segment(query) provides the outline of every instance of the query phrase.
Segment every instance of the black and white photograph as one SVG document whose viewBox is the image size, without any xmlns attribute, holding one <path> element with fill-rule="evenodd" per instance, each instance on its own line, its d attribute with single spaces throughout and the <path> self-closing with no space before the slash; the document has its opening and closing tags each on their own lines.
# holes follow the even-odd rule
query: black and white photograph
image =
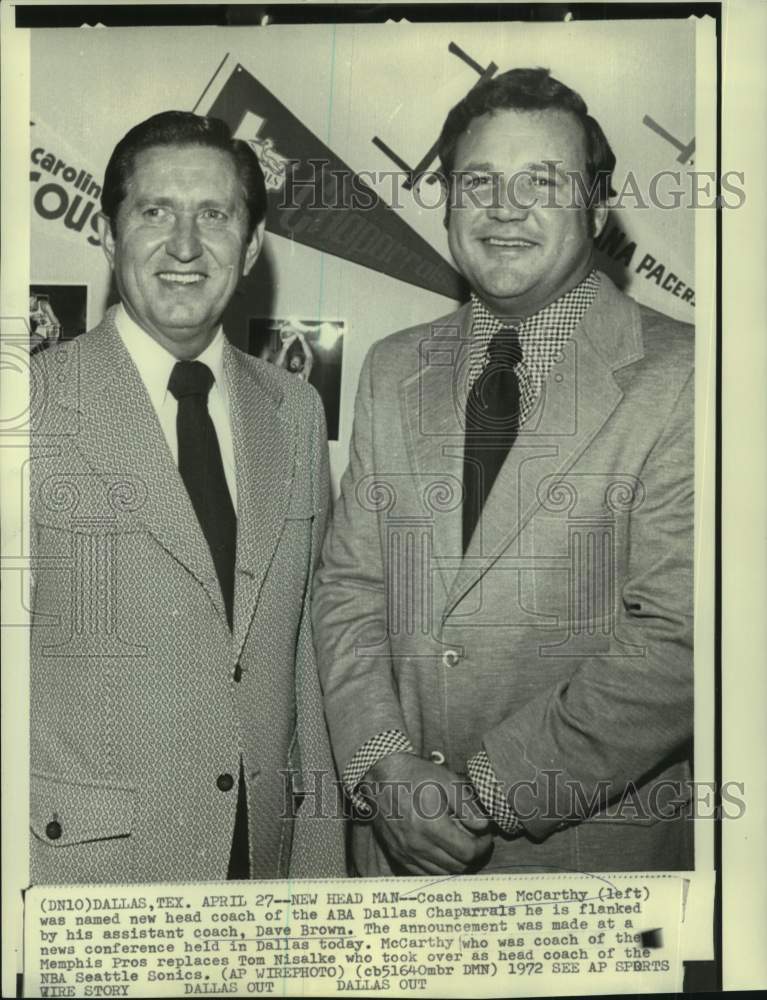
<svg viewBox="0 0 767 1000">
<path fill-rule="evenodd" d="M 346 324 L 341 320 L 306 320 L 290 317 L 285 318 L 257 317 L 250 321 L 248 353 L 270 362 L 307 381 L 316 388 L 323 402 L 328 441 L 337 441 L 339 437 L 339 424 L 343 347 Z"/>
<path fill-rule="evenodd" d="M 21 299 L 4 284 L 3 315 L 24 317 L 30 350 L 3 368 L 28 386 L 24 412 L 0 442 L 16 462 L 4 505 L 13 635 L 28 670 L 12 691 L 26 750 L 15 789 L 15 878 L 25 897 L 13 940 L 24 939 L 21 995 L 154 996 L 229 993 L 527 996 L 720 991 L 722 823 L 738 827 L 750 810 L 749 785 L 721 765 L 721 223 L 745 208 L 748 176 L 720 153 L 722 5 L 632 5 L 631 12 L 544 3 L 491 8 L 314 6 L 152 7 L 54 9 L 23 3 L 2 26 L 29 90 L 6 163 L 21 177 L 28 265 Z"/>
<path fill-rule="evenodd" d="M 35 284 L 30 286 L 29 301 L 30 354 L 63 341 L 71 340 L 85 332 L 87 325 L 87 285 L 76 285 Z"/>
</svg>

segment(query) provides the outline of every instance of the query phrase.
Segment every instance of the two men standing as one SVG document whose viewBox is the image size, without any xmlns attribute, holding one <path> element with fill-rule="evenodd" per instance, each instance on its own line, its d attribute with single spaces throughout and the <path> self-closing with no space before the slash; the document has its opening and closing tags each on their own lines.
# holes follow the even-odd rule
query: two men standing
<svg viewBox="0 0 767 1000">
<path fill-rule="evenodd" d="M 309 385 L 228 346 L 219 327 L 222 311 L 262 247 L 266 195 L 256 159 L 221 123 L 173 111 L 154 117 L 127 134 L 112 155 L 104 185 L 102 239 L 122 303 L 79 342 L 41 354 L 32 493 L 36 569 L 32 669 L 32 874 L 37 882 L 125 881 L 344 874 L 342 830 L 319 681 L 337 769 L 352 802 L 352 874 L 678 869 L 691 867 L 689 824 L 683 815 L 692 711 L 693 343 L 690 328 L 634 303 L 593 267 L 592 242 L 605 223 L 614 155 L 580 96 L 541 70 L 513 70 L 478 86 L 448 115 L 438 146 L 450 203 L 446 221 L 451 252 L 472 288 L 472 300 L 453 314 L 374 343 L 362 368 L 349 463 L 316 575 L 328 509 L 326 447 L 321 403 Z M 311 781 L 315 803 L 321 774 L 324 817 L 284 810 L 284 772 Z M 308 606 L 314 574 L 313 636 Z"/>
</svg>

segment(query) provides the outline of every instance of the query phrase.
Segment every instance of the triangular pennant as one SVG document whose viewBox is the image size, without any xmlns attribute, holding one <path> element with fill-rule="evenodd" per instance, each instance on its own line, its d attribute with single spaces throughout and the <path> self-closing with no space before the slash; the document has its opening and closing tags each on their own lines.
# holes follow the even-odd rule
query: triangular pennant
<svg viewBox="0 0 767 1000">
<path fill-rule="evenodd" d="M 455 300 L 468 297 L 462 277 L 371 188 L 241 65 L 237 65 L 207 114 L 225 120 L 237 137 L 250 143 L 258 156 L 266 179 L 269 203 L 266 228 L 271 232 Z"/>
</svg>

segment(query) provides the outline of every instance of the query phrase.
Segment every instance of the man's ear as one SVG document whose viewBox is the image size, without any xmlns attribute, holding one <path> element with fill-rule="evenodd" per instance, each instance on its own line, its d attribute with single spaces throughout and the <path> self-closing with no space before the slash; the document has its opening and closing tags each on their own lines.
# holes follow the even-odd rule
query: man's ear
<svg viewBox="0 0 767 1000">
<path fill-rule="evenodd" d="M 594 206 L 592 210 L 592 219 L 593 239 L 598 238 L 605 226 L 609 212 L 609 206 L 600 203 Z"/>
<path fill-rule="evenodd" d="M 110 221 L 103 213 L 99 212 L 96 217 L 97 232 L 101 242 L 102 249 L 111 269 L 114 269 L 115 245 L 115 240 L 112 231 Z"/>
<path fill-rule="evenodd" d="M 243 266 L 242 275 L 244 276 L 249 273 L 256 261 L 262 249 L 264 237 L 266 220 L 264 219 L 257 226 L 247 246 Z"/>
</svg>

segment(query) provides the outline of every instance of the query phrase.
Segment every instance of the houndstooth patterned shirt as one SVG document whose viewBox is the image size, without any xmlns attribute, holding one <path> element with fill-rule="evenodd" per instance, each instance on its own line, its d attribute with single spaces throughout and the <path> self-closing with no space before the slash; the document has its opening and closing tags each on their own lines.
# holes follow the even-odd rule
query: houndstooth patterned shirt
<svg viewBox="0 0 767 1000">
<path fill-rule="evenodd" d="M 472 327 L 469 360 L 468 388 L 470 388 L 488 363 L 488 347 L 492 338 L 500 329 L 517 329 L 523 358 L 515 367 L 520 389 L 520 426 L 526 421 L 540 396 L 543 385 L 553 364 L 583 316 L 595 299 L 599 286 L 599 273 L 595 268 L 574 288 L 536 313 L 522 320 L 513 316 L 499 317 L 492 313 L 476 295 L 472 292 Z"/>
<path fill-rule="evenodd" d="M 472 292 L 472 326 L 469 359 L 468 389 L 488 364 L 488 347 L 493 336 L 501 329 L 517 328 L 523 358 L 514 366 L 520 389 L 520 427 L 528 419 L 540 397 L 545 380 L 553 364 L 597 295 L 600 282 L 599 272 L 594 268 L 578 285 L 536 313 L 523 319 L 512 317 L 499 317 L 489 311 L 483 302 Z M 372 815 L 372 809 L 358 787 L 367 771 L 382 758 L 398 752 L 415 753 L 408 737 L 398 730 L 388 730 L 368 740 L 351 759 L 343 774 L 343 783 L 356 811 L 363 817 Z M 521 833 L 523 829 L 504 794 L 486 752 L 481 750 L 467 761 L 467 772 L 481 802 L 487 812 L 504 832 L 511 834 Z"/>
</svg>

